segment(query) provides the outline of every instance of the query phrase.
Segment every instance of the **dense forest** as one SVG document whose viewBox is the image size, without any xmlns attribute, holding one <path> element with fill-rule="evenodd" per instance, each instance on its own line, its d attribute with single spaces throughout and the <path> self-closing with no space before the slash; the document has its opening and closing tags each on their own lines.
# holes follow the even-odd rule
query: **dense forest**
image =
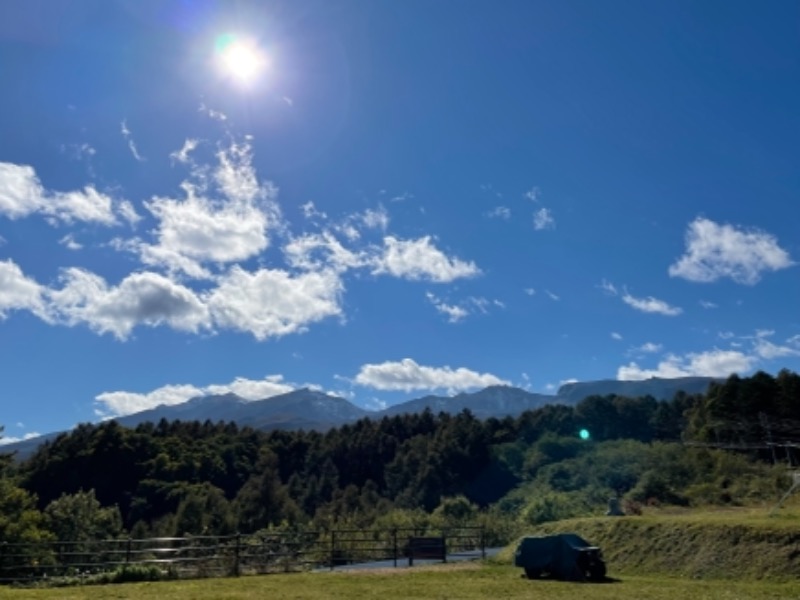
<svg viewBox="0 0 800 600">
<path fill-rule="evenodd" d="M 479 420 L 467 411 L 455 415 L 427 412 L 359 421 L 324 433 L 313 431 L 255 431 L 230 423 L 162 422 L 127 429 L 113 422 L 81 425 L 40 448 L 30 459 L 17 464 L 11 456 L 0 456 L 0 542 L 51 539 L 69 540 L 129 536 L 247 533 L 273 527 L 388 527 L 430 523 L 481 522 L 498 535 L 559 518 L 604 512 L 609 496 L 621 496 L 629 513 L 654 504 L 736 504 L 775 499 L 787 488 L 787 464 L 792 464 L 791 443 L 800 441 L 800 376 L 784 369 L 776 377 L 760 372 L 746 379 L 734 375 L 700 395 L 678 394 L 667 402 L 648 397 L 590 396 L 574 406 L 549 405 L 514 418 Z"/>
</svg>

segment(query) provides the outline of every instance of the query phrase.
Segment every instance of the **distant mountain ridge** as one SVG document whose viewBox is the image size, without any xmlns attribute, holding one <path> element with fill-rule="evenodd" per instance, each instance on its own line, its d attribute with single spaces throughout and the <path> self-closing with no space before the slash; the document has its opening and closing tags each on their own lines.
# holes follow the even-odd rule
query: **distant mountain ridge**
<svg viewBox="0 0 800 600">
<path fill-rule="evenodd" d="M 132 428 L 144 422 L 157 422 L 161 419 L 204 422 L 233 421 L 239 425 L 267 431 L 277 429 L 295 430 L 302 429 L 323 431 L 368 417 L 375 419 L 402 414 L 419 413 L 430 408 L 434 413 L 445 412 L 454 414 L 468 409 L 479 419 L 511 417 L 550 404 L 574 405 L 589 396 L 614 394 L 633 397 L 650 395 L 658 400 L 670 400 L 679 390 L 689 394 L 705 393 L 711 382 L 722 380 L 706 377 L 686 377 L 674 379 L 653 378 L 641 381 L 604 380 L 563 384 L 556 395 L 540 394 L 509 386 L 491 386 L 475 392 L 446 396 L 429 395 L 375 411 L 363 409 L 342 398 L 305 388 L 260 400 L 248 401 L 232 393 L 197 397 L 180 404 L 164 405 L 114 419 L 121 425 Z M 0 452 L 17 452 L 17 456 L 22 459 L 32 454 L 40 444 L 56 438 L 61 431 L 2 446 Z"/>
</svg>

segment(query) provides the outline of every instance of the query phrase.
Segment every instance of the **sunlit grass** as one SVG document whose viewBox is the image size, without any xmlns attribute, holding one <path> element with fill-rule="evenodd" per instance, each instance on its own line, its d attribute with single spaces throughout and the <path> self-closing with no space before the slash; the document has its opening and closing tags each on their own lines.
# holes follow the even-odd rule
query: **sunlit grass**
<svg viewBox="0 0 800 600">
<path fill-rule="evenodd" d="M 582 584 L 543 580 L 531 581 L 520 577 L 520 570 L 509 566 L 453 565 L 433 568 L 346 572 L 291 574 L 203 580 L 130 584 L 35 590 L 0 589 L 0 598 L 41 599 L 89 599 L 118 600 L 152 598 L 163 600 L 184 599 L 211 600 L 268 598 L 275 600 L 378 598 L 384 600 L 418 598 L 448 600 L 496 598 L 507 599 L 573 600 L 588 597 L 599 600 L 659 600 L 688 599 L 755 600 L 800 597 L 800 583 L 701 581 L 635 576 L 627 576 L 607 584 Z"/>
</svg>

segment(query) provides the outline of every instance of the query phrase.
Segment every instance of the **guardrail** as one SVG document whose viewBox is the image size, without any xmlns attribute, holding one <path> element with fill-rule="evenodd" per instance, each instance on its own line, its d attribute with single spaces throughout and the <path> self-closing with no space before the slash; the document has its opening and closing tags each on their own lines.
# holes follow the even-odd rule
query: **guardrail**
<svg viewBox="0 0 800 600">
<path fill-rule="evenodd" d="M 446 561 L 448 555 L 468 552 L 485 556 L 485 536 L 481 527 L 461 527 L 443 530 L 423 529 L 338 529 L 325 532 L 300 530 L 278 531 L 246 535 L 167 537 L 140 539 L 131 538 L 81 541 L 53 541 L 22 543 L 0 543 L 0 584 L 47 581 L 55 583 L 72 577 L 87 581 L 135 567 L 152 568 L 159 577 L 180 578 L 213 577 L 300 571 L 379 561 L 391 561 L 395 567 L 400 560 L 407 559 L 410 567 L 415 558 L 439 559 Z M 435 557 L 430 552 L 430 545 L 418 541 L 437 539 Z"/>
</svg>

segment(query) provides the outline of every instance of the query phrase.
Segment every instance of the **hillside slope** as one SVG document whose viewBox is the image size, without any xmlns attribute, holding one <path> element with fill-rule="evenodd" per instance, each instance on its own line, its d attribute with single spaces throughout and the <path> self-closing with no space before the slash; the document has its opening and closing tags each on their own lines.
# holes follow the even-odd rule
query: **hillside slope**
<svg viewBox="0 0 800 600">
<path fill-rule="evenodd" d="M 543 535 L 573 531 L 593 544 L 601 547 L 611 576 L 618 574 L 660 574 L 693 579 L 795 579 L 800 571 L 800 529 L 795 518 L 754 518 L 741 515 L 735 511 L 711 511 L 699 514 L 586 518 L 547 523 L 531 529 L 530 535 Z"/>
</svg>

